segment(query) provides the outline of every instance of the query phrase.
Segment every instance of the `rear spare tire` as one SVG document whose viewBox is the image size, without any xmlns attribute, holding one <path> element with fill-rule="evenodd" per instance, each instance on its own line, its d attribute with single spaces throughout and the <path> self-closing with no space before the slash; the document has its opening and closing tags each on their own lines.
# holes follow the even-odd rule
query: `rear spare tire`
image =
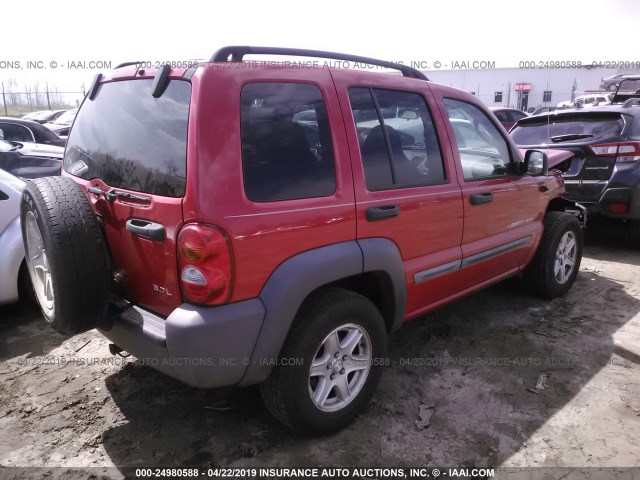
<svg viewBox="0 0 640 480">
<path fill-rule="evenodd" d="M 38 303 L 47 322 L 58 332 L 68 334 L 80 333 L 105 324 L 110 296 L 110 271 L 107 251 L 100 225 L 83 190 L 71 179 L 64 177 L 46 177 L 30 181 L 23 192 L 21 207 L 21 223 L 25 252 L 26 263 Z"/>
</svg>

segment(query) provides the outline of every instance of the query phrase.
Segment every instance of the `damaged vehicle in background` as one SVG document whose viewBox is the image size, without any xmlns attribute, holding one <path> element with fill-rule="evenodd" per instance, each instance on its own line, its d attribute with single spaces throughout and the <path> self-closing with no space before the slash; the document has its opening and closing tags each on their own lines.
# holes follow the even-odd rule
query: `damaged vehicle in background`
<svg viewBox="0 0 640 480">
<path fill-rule="evenodd" d="M 0 140 L 0 168 L 17 177 L 24 179 L 31 179 L 48 176 L 60 175 L 64 148 L 56 146 L 50 146 L 31 143 L 11 142 Z"/>
<path fill-rule="evenodd" d="M 640 249 L 640 76 L 624 76 L 610 105 L 582 110 L 557 111 L 549 114 L 526 118 L 518 122 L 509 134 L 520 148 L 544 148 L 565 149 L 575 154 L 563 175 L 567 197 L 586 206 L 590 215 L 598 215 L 628 224 L 631 242 Z"/>
<path fill-rule="evenodd" d="M 0 140 L 22 142 L 63 147 L 65 146 L 66 141 L 53 132 L 49 129 L 37 122 L 31 120 L 17 119 L 9 117 L 0 117 Z"/>
</svg>

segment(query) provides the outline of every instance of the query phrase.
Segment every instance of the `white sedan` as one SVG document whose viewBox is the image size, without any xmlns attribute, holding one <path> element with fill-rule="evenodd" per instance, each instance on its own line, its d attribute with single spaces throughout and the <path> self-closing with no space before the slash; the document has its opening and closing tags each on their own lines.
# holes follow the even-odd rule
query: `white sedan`
<svg viewBox="0 0 640 480">
<path fill-rule="evenodd" d="M 20 204 L 22 191 L 26 184 L 16 177 L 0 169 L 0 305 L 16 302 L 19 298 L 19 291 L 23 291 L 24 287 L 29 285 L 28 273 L 24 261 L 24 251 L 20 221 Z"/>
</svg>

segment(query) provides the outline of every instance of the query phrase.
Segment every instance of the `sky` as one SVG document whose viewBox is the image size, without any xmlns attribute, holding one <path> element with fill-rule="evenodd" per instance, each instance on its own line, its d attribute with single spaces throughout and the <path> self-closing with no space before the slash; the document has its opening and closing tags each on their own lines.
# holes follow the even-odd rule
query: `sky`
<svg viewBox="0 0 640 480">
<path fill-rule="evenodd" d="M 520 61 L 640 61 L 640 49 L 635 38 L 640 19 L 640 0 L 571 0 L 497 1 L 448 0 L 444 1 L 412 0 L 361 2 L 341 0 L 303 1 L 156 1 L 112 0 L 108 2 L 94 3 L 72 0 L 31 0 L 28 15 L 19 15 L 19 21 L 4 20 L 0 35 L 0 80 L 6 83 L 12 78 L 17 84 L 47 83 L 62 90 L 80 90 L 83 83 L 88 87 L 97 70 L 87 62 L 112 62 L 111 66 L 128 60 L 173 61 L 208 58 L 219 47 L 233 44 L 305 48 L 335 51 L 404 62 L 419 61 L 430 65 L 439 60 L 443 65 L 455 61 L 494 61 L 496 67 L 518 67 Z M 34 62 L 34 68 L 25 68 L 28 61 Z"/>
</svg>

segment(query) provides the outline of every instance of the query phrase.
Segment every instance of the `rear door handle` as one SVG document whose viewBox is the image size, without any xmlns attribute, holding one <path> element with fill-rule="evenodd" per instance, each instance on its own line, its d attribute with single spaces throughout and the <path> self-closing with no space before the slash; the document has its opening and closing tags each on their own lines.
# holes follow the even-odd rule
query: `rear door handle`
<svg viewBox="0 0 640 480">
<path fill-rule="evenodd" d="M 129 219 L 126 223 L 126 229 L 135 235 L 154 241 L 163 241 L 166 237 L 165 227 L 161 224 L 140 219 Z"/>
<path fill-rule="evenodd" d="M 400 207 L 396 205 L 384 205 L 386 206 L 371 207 L 366 210 L 366 219 L 371 222 L 378 221 L 398 216 L 400 212 Z"/>
<path fill-rule="evenodd" d="M 479 205 L 489 203 L 493 201 L 494 197 L 492 193 L 490 192 L 484 192 L 482 193 L 472 194 L 470 197 L 470 203 L 473 205 Z"/>
</svg>

